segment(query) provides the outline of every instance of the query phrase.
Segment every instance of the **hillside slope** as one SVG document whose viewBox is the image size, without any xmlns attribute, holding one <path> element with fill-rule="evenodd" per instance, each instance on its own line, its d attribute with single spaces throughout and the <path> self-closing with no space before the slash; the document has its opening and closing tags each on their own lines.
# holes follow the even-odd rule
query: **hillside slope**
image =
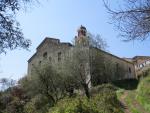
<svg viewBox="0 0 150 113">
<path fill-rule="evenodd" d="M 142 78 L 137 85 L 137 88 L 136 86 L 135 88 L 136 84 L 133 85 L 133 79 L 131 84 L 128 80 L 128 82 L 123 82 L 125 83 L 124 86 L 129 86 L 128 87 L 128 89 L 125 87 L 124 88 L 122 87 L 117 91 L 118 97 L 121 102 L 125 107 L 124 108 L 125 113 L 150 113 L 150 72 L 148 72 L 146 76 L 147 77 Z M 136 83 L 135 81 L 134 83 Z"/>
</svg>

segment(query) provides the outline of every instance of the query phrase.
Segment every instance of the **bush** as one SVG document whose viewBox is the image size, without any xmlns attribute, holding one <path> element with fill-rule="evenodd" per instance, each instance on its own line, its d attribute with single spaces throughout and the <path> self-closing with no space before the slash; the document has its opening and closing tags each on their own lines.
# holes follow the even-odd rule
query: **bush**
<svg viewBox="0 0 150 113">
<path fill-rule="evenodd" d="M 49 106 L 50 108 L 49 102 L 48 104 L 48 100 L 45 96 L 41 95 L 39 95 L 35 96 L 35 97 L 31 99 L 31 101 L 27 103 L 24 107 L 24 112 L 27 113 L 46 113 L 48 109 Z"/>
<path fill-rule="evenodd" d="M 88 99 L 85 97 L 68 98 L 60 101 L 61 102 L 58 102 L 56 106 L 51 109 L 50 109 L 48 113 L 123 113 L 120 103 L 117 99 L 117 96 L 112 86 L 110 85 L 101 85 L 103 86 L 98 86 L 97 89 L 99 93 L 94 93 L 92 97 L 89 99 Z"/>
<path fill-rule="evenodd" d="M 116 87 L 111 84 L 101 84 L 103 85 L 99 85 L 97 86 L 92 88 L 90 92 L 93 96 L 93 94 L 102 93 L 106 91 L 112 91 L 113 92 L 117 90 L 117 87 Z"/>
<path fill-rule="evenodd" d="M 25 102 L 20 100 L 19 98 L 15 97 L 14 97 L 13 101 L 12 101 L 7 105 L 6 110 L 7 112 L 5 113 L 23 113 L 22 110 L 23 112 L 23 107 L 25 103 Z"/>
<path fill-rule="evenodd" d="M 59 102 L 58 103 L 54 108 L 50 109 L 51 110 L 47 113 L 97 113 L 95 112 L 90 112 L 93 110 L 89 105 L 87 100 L 84 96 L 84 98 L 80 99 L 82 98 L 68 98 L 63 100 Z"/>
</svg>

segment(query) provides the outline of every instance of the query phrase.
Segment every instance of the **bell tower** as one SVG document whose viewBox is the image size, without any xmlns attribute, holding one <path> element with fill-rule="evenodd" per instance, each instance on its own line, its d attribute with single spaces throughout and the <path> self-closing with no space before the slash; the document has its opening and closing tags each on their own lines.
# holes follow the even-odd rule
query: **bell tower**
<svg viewBox="0 0 150 113">
<path fill-rule="evenodd" d="M 89 48 L 90 50 L 89 43 L 89 37 L 87 36 L 87 32 L 86 27 L 85 27 L 81 25 L 77 31 L 77 36 L 75 38 L 75 47 L 77 47 L 78 52 L 81 53 L 78 57 L 83 57 L 81 58 L 85 60 L 82 61 L 81 59 L 80 63 L 80 65 L 81 63 L 84 68 L 83 68 L 85 76 L 86 76 L 86 84 L 88 84 L 88 87 L 91 88 L 91 74 L 90 70 L 91 72 L 90 65 L 90 52 Z"/>
<path fill-rule="evenodd" d="M 87 31 L 85 27 L 81 25 L 79 29 L 77 30 L 78 34 L 78 38 L 82 38 L 82 37 L 86 36 Z"/>
<path fill-rule="evenodd" d="M 87 36 L 87 32 L 86 27 L 85 27 L 81 25 L 77 31 L 78 35 L 76 36 L 75 37 L 75 43 L 76 45 L 79 44 L 87 45 L 88 40 Z"/>
</svg>

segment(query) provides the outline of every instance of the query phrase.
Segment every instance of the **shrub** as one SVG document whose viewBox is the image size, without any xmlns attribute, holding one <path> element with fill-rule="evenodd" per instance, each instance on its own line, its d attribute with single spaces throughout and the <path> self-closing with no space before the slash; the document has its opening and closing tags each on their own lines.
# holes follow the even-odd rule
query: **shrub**
<svg viewBox="0 0 150 113">
<path fill-rule="evenodd" d="M 103 85 L 99 85 L 97 86 L 92 88 L 90 92 L 92 95 L 95 94 L 107 91 L 108 89 L 108 91 L 112 91 L 113 92 L 117 90 L 117 87 L 116 87 L 111 84 L 101 84 Z"/>
<path fill-rule="evenodd" d="M 25 103 L 22 99 L 21 101 L 18 97 L 13 97 L 13 100 L 7 104 L 6 109 L 5 107 L 4 113 L 23 113 L 23 107 Z"/>
<path fill-rule="evenodd" d="M 71 98 L 65 99 L 61 101 L 53 108 L 48 112 L 51 113 L 97 113 L 95 112 L 90 112 L 94 109 L 91 108 L 91 106 L 89 106 L 88 99 L 87 101 L 86 97 L 82 98 L 83 99 L 79 98 Z"/>
<path fill-rule="evenodd" d="M 110 85 L 101 85 L 103 86 L 99 86 L 96 88 L 94 89 L 97 89 L 97 93 L 93 93 L 93 96 L 89 99 L 85 97 L 68 98 L 62 100 L 58 102 L 56 106 L 51 109 L 50 109 L 48 113 L 123 113 L 120 103 L 117 99 L 117 96 L 114 90 L 114 89 L 115 88 Z"/>
<path fill-rule="evenodd" d="M 49 105 L 50 106 L 48 102 L 48 100 L 45 96 L 41 95 L 39 95 L 35 96 L 35 97 L 31 99 L 31 101 L 27 103 L 24 107 L 24 112 L 27 113 L 46 113 L 48 109 Z"/>
</svg>

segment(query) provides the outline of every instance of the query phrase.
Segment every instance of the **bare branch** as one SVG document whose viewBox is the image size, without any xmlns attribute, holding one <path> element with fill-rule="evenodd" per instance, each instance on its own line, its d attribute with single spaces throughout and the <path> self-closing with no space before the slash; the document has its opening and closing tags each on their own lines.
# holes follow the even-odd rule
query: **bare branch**
<svg viewBox="0 0 150 113">
<path fill-rule="evenodd" d="M 108 2 L 105 1 L 107 0 L 103 0 L 104 4 L 105 7 L 110 14 L 112 18 L 113 22 L 112 22 L 120 31 L 120 32 L 119 36 L 123 37 L 125 41 L 137 40 L 141 40 L 142 41 L 149 37 L 150 33 L 150 2 L 149 0 L 145 0 L 141 1 L 142 0 L 125 0 L 122 4 L 122 8 L 118 8 L 117 10 L 114 10 L 108 6 Z M 123 3 L 125 4 L 127 5 L 123 5 Z"/>
</svg>

